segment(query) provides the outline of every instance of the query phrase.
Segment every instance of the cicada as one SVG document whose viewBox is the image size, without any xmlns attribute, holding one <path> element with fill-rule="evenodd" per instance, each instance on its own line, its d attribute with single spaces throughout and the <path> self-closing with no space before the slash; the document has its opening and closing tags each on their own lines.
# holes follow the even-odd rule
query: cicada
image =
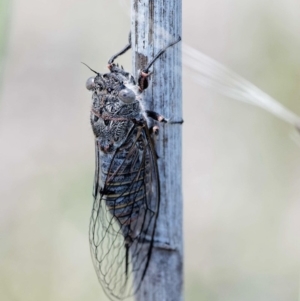
<svg viewBox="0 0 300 301">
<path fill-rule="evenodd" d="M 116 58 L 131 48 L 131 42 L 129 37 L 129 44 L 119 52 L 110 58 L 108 62 L 109 73 L 99 73 L 90 68 L 97 76 L 87 79 L 86 88 L 92 92 L 92 102 L 90 119 L 95 139 L 96 166 L 95 171 L 93 194 L 94 200 L 90 222 L 89 234 L 90 248 L 93 262 L 99 281 L 108 297 L 113 300 L 119 300 L 134 295 L 139 288 L 146 273 L 150 260 L 160 203 L 160 187 L 156 153 L 154 142 L 154 136 L 159 132 L 156 125 L 150 127 L 149 118 L 162 122 L 168 122 L 163 116 L 155 112 L 144 109 L 142 102 L 143 91 L 147 88 L 150 74 L 149 70 L 153 64 L 167 49 L 181 40 L 180 38 L 161 50 L 151 61 L 146 68 L 140 71 L 137 80 L 128 72 L 113 62 Z"/>
</svg>

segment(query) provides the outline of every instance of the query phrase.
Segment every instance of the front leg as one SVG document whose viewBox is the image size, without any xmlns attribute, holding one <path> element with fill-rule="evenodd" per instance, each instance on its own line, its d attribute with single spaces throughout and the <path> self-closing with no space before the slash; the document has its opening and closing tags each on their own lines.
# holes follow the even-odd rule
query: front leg
<svg viewBox="0 0 300 301">
<path fill-rule="evenodd" d="M 156 112 L 148 110 L 145 111 L 145 112 L 148 118 L 149 117 L 159 122 L 166 123 L 168 122 L 163 115 L 160 114 Z M 159 133 L 159 127 L 156 125 L 155 125 L 150 128 L 150 133 L 154 133 L 156 135 L 160 134 Z M 183 121 L 176 122 L 172 122 L 171 120 L 170 124 L 177 123 L 183 123 Z"/>
<path fill-rule="evenodd" d="M 141 91 L 145 90 L 148 86 L 148 81 L 147 77 L 152 73 L 150 72 L 149 74 L 149 70 L 155 61 L 170 47 L 176 44 L 180 41 L 181 41 L 181 37 L 179 36 L 177 40 L 171 43 L 159 51 L 146 67 L 145 69 L 142 69 L 139 75 L 138 80 L 138 84 Z"/>
<path fill-rule="evenodd" d="M 148 110 L 144 111 L 146 112 L 147 117 L 149 117 L 157 121 L 165 123 L 169 122 L 167 123 L 172 124 L 182 124 L 183 122 L 183 120 L 177 121 L 170 121 L 166 120 L 164 116 L 159 114 L 159 113 L 152 111 Z"/>
<path fill-rule="evenodd" d="M 164 118 L 165 117 L 156 112 L 148 110 L 144 111 L 146 112 L 147 117 L 149 117 L 157 121 L 165 123 L 168 121 Z"/>
<path fill-rule="evenodd" d="M 149 85 L 148 78 L 152 73 L 153 72 L 146 73 L 148 72 L 142 71 L 139 72 L 138 81 L 138 85 L 141 92 L 146 89 Z"/>
</svg>

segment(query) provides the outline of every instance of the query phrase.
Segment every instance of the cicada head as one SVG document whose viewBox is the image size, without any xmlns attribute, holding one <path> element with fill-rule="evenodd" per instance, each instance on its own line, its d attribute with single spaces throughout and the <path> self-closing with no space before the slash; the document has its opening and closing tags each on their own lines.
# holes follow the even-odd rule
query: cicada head
<svg viewBox="0 0 300 301">
<path fill-rule="evenodd" d="M 81 63 L 88 67 L 91 71 L 95 73 L 97 75 L 94 77 L 89 77 L 86 82 L 86 88 L 90 91 L 100 91 L 104 89 L 105 89 L 105 81 L 102 76 L 99 72 L 97 72 L 89 67 L 89 66 L 84 63 Z"/>
</svg>

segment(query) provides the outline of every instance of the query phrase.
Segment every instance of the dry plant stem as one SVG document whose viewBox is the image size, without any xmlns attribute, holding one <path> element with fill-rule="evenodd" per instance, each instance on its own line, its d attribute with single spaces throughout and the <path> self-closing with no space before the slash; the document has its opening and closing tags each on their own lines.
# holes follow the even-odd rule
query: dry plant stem
<svg viewBox="0 0 300 301">
<path fill-rule="evenodd" d="M 182 124 L 159 124 L 159 133 L 156 143 L 156 147 L 159 158 L 158 162 L 160 175 L 161 191 L 161 201 L 154 245 L 150 264 L 141 288 L 136 296 L 136 300 L 143 301 L 183 301 L 183 273 L 182 212 L 182 192 L 181 188 L 182 176 L 182 163 L 181 159 L 182 147 Z M 133 70 L 143 70 L 154 56 L 164 47 L 177 39 L 181 34 L 181 15 L 182 7 L 181 0 L 170 1 L 166 0 L 131 0 L 131 25 L 133 60 Z M 146 109 L 155 111 L 174 121 L 180 121 L 182 117 L 181 49 L 181 43 L 168 49 L 154 64 L 149 71 L 154 71 L 149 80 L 150 85 L 144 92 Z"/>
</svg>

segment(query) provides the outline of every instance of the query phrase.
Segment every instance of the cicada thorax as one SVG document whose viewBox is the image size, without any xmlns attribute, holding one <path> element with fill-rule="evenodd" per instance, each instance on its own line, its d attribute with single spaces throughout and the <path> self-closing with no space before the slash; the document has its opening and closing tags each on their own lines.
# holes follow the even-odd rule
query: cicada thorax
<svg viewBox="0 0 300 301">
<path fill-rule="evenodd" d="M 139 100 L 136 93 L 135 88 L 131 80 L 131 76 L 127 73 L 123 71 L 123 73 L 110 73 L 102 75 L 97 75 L 95 79 L 95 87 L 92 99 L 91 120 L 92 128 L 100 147 L 103 152 L 113 152 L 125 140 L 130 129 L 133 125 L 132 120 L 143 118 Z"/>
</svg>

